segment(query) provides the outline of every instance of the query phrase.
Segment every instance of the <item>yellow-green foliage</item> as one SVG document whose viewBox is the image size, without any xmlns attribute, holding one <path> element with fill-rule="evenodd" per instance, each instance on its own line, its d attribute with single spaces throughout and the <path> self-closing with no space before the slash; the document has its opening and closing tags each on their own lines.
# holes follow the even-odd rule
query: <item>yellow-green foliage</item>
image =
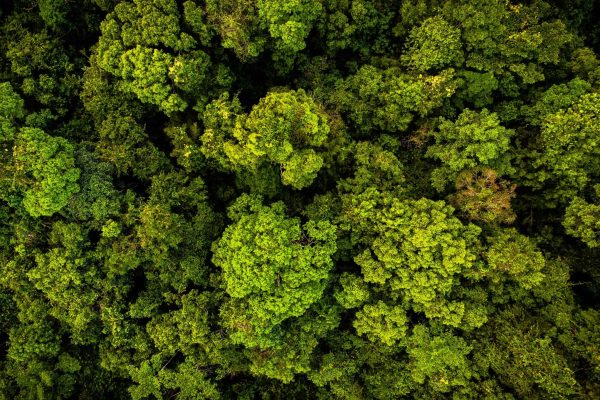
<svg viewBox="0 0 600 400">
<path fill-rule="evenodd" d="M 504 0 L 0 0 L 0 400 L 132 399 L 517 400 L 600 398 L 600 252 L 600 33 L 597 1 Z"/>
</svg>

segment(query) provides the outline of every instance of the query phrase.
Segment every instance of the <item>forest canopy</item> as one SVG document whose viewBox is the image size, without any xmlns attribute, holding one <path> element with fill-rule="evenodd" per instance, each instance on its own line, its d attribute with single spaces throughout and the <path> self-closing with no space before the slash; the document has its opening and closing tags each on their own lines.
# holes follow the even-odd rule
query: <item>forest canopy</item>
<svg viewBox="0 0 600 400">
<path fill-rule="evenodd" d="M 587 0 L 14 0 L 0 2 L 0 400 L 97 399 L 428 399 L 600 399 L 600 23 L 600 3 Z"/>
</svg>

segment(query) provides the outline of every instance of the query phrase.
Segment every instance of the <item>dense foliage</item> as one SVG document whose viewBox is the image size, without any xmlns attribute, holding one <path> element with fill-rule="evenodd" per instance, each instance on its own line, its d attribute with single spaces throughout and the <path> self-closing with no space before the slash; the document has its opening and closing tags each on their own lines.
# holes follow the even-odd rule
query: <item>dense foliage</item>
<svg viewBox="0 0 600 400">
<path fill-rule="evenodd" d="M 600 56 L 600 4 L 590 0 L 17 0 L 0 2 L 0 399 L 24 399 L 600 399 Z"/>
</svg>

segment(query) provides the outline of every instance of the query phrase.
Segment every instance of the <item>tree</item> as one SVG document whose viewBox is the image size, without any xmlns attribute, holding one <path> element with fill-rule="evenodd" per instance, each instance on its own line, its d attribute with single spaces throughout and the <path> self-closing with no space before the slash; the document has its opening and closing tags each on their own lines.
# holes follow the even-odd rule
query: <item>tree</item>
<svg viewBox="0 0 600 400">
<path fill-rule="evenodd" d="M 453 335 L 447 331 L 438 332 L 429 330 L 424 325 L 416 325 L 413 329 L 407 349 L 409 356 L 409 363 L 412 379 L 419 384 L 426 384 L 436 392 L 447 393 L 457 386 L 465 386 L 469 383 L 472 373 L 467 357 L 473 349 L 461 338 Z"/>
<path fill-rule="evenodd" d="M 352 152 L 355 164 L 353 177 L 347 179 L 339 180 L 337 184 L 339 192 L 348 193 L 359 194 L 365 191 L 369 188 L 376 187 L 380 191 L 393 193 L 401 197 L 409 189 L 406 181 L 405 172 L 405 167 L 391 151 L 386 150 L 379 145 L 366 141 L 362 141 L 355 144 L 352 148 Z"/>
<path fill-rule="evenodd" d="M 228 0 L 224 1 L 208 0 L 206 4 L 207 19 L 215 28 L 221 37 L 221 44 L 224 48 L 233 49 L 236 55 L 243 61 L 253 60 L 263 52 L 267 42 L 267 37 L 260 25 L 257 9 L 258 5 L 254 2 L 250 1 L 234 1 Z"/>
<path fill-rule="evenodd" d="M 228 85 L 228 74 L 224 67 L 213 64 L 207 54 L 198 48 L 199 44 L 208 44 L 210 36 L 204 28 L 203 15 L 198 13 L 195 3 L 188 1 L 183 9 L 185 24 L 180 23 L 182 17 L 174 0 L 135 0 L 123 2 L 115 6 L 114 11 L 109 13 L 101 25 L 102 34 L 98 43 L 97 58 L 98 65 L 105 71 L 120 79 L 119 89 L 135 94 L 142 102 L 155 105 L 162 111 L 168 114 L 185 110 L 188 105 L 187 98 L 195 97 L 201 102 L 206 102 L 207 98 L 200 90 L 208 92 L 213 87 L 223 84 Z M 207 77 L 214 72 L 217 76 L 215 82 Z"/>
<path fill-rule="evenodd" d="M 361 310 L 357 312 L 353 324 L 356 330 L 359 335 L 366 335 L 371 340 L 375 342 L 379 341 L 389 346 L 393 345 L 399 340 L 404 339 L 406 334 L 408 321 L 405 310 L 400 306 L 390 306 L 379 300 L 376 304 L 367 304 Z"/>
<path fill-rule="evenodd" d="M 238 328 L 236 334 L 242 342 L 261 343 L 260 336 L 268 336 L 272 328 L 288 318 L 301 316 L 311 304 L 319 300 L 327 282 L 328 273 L 332 266 L 331 256 L 335 250 L 335 228 L 325 221 L 313 222 L 301 226 L 298 220 L 285 217 L 283 203 L 275 203 L 270 206 L 263 206 L 258 197 L 242 196 L 230 207 L 228 215 L 235 223 L 227 228 L 222 237 L 213 246 L 213 262 L 223 269 L 223 277 L 226 292 L 232 297 L 234 303 L 239 300 L 248 306 L 247 314 L 249 326 L 244 329 Z"/>
<path fill-rule="evenodd" d="M 455 187 L 457 192 L 448 196 L 449 202 L 461 212 L 466 219 L 474 221 L 480 221 L 486 223 L 500 223 L 509 224 L 515 222 L 516 216 L 511 206 L 511 201 L 515 196 L 516 185 L 512 185 L 508 182 L 502 179 L 498 178 L 497 173 L 492 169 L 483 167 L 464 171 L 457 176 Z"/>
<path fill-rule="evenodd" d="M 449 24 L 461 27 L 461 37 L 465 53 L 465 65 L 471 70 L 494 73 L 507 83 L 517 78 L 525 85 L 530 85 L 545 79 L 544 66 L 560 63 L 561 57 L 561 50 L 573 41 L 573 37 L 561 20 L 550 20 L 549 15 L 544 8 L 548 5 L 537 3 L 531 6 L 520 4 L 515 6 L 502 0 L 478 0 L 470 2 L 450 1 L 443 4 L 441 14 Z M 512 96 L 518 96 L 518 87 L 511 85 L 516 89 Z M 511 92 L 504 89 L 507 94 Z"/>
<path fill-rule="evenodd" d="M 108 163 L 100 161 L 98 157 L 88 149 L 80 148 L 75 153 L 75 160 L 76 164 L 80 170 L 80 176 L 78 182 L 80 190 L 73 195 L 64 211 L 69 216 L 68 219 L 72 219 L 80 222 L 88 220 L 92 228 L 100 228 L 109 218 L 119 216 L 121 204 L 120 194 L 116 189 L 112 179 L 113 170 Z"/>
<path fill-rule="evenodd" d="M 442 119 L 438 127 L 433 133 L 436 143 L 428 147 L 426 157 L 436 158 L 442 162 L 442 166 L 432 172 L 432 184 L 437 190 L 442 191 L 448 183 L 454 181 L 462 171 L 479 167 L 489 167 L 502 176 L 514 172 L 511 164 L 510 139 L 514 132 L 501 126 L 497 115 L 485 109 L 480 112 L 465 109 L 454 122 Z"/>
<path fill-rule="evenodd" d="M 16 125 L 15 124 L 18 119 L 22 119 L 25 115 L 24 102 L 22 98 L 15 92 L 10 83 L 6 82 L 0 83 L 0 141 L 4 143 L 9 141 L 14 140 L 15 130 Z"/>
<path fill-rule="evenodd" d="M 383 70 L 370 65 L 365 65 L 360 68 L 357 73 L 338 83 L 336 89 L 331 96 L 330 101 L 344 113 L 348 114 L 358 133 L 364 135 L 376 128 L 386 132 L 400 132 L 405 131 L 416 116 L 426 117 L 435 109 L 442 106 L 444 101 L 454 93 L 456 86 L 454 71 L 450 69 L 442 71 L 439 75 L 426 76 L 415 76 L 407 74 L 398 68 L 388 68 Z"/>
<path fill-rule="evenodd" d="M 135 244 L 141 249 L 139 254 L 147 264 L 144 271 L 148 279 L 165 285 L 164 290 L 173 288 L 178 293 L 183 293 L 190 284 L 204 286 L 207 282 L 207 264 L 211 243 L 220 228 L 220 219 L 208 204 L 205 183 L 201 178 L 190 179 L 180 172 L 158 174 L 153 177 L 149 199 L 136 210 Z"/>
<path fill-rule="evenodd" d="M 228 209 L 228 214 L 233 223 L 226 228 L 222 237 L 213 244 L 213 263 L 223 270 L 223 286 L 230 299 L 221 310 L 224 325 L 230 332 L 230 336 L 234 343 L 242 344 L 248 348 L 257 348 L 269 354 L 273 351 L 285 351 L 282 341 L 288 342 L 291 338 L 286 335 L 283 323 L 301 317 L 309 308 L 320 300 L 327 285 L 330 271 L 333 266 L 331 257 L 335 251 L 335 229 L 328 221 L 308 222 L 301 226 L 298 218 L 286 218 L 284 204 L 279 202 L 268 206 L 262 204 L 260 198 L 243 195 Z"/>
<path fill-rule="evenodd" d="M 0 185 L 3 189 L 3 200 L 15 203 L 15 192 L 23 194 L 22 205 L 32 217 L 49 216 L 61 210 L 67 203 L 73 194 L 79 191 L 77 183 L 79 176 L 79 169 L 75 168 L 75 162 L 73 152 L 73 146 L 64 138 L 52 137 L 40 129 L 27 127 L 18 129 L 16 122 L 25 116 L 24 103 L 20 96 L 14 92 L 11 85 L 5 82 L 0 87 L 0 149 L 2 153 L 0 167 Z"/>
<path fill-rule="evenodd" d="M 311 0 L 298 0 L 283 2 L 276 0 L 261 0 L 257 2 L 243 1 L 222 1 L 208 0 L 206 7 L 207 19 L 221 37 L 221 44 L 224 48 L 233 49 L 237 57 L 245 63 L 254 60 L 266 49 L 271 49 L 276 66 L 281 72 L 288 71 L 293 64 L 297 54 L 306 47 L 306 40 L 313 27 L 323 10 L 322 2 Z"/>
<path fill-rule="evenodd" d="M 389 51 L 396 39 L 392 33 L 394 19 L 398 12 L 396 4 L 358 0 L 350 2 L 338 0 L 323 2 L 324 11 L 316 22 L 315 26 L 316 34 L 324 40 L 320 44 L 324 46 L 328 55 L 334 57 L 339 56 L 340 52 L 351 51 L 367 59 L 375 55 L 384 54 Z"/>
<path fill-rule="evenodd" d="M 440 16 L 436 16 L 427 19 L 418 27 L 413 28 L 410 32 L 406 46 L 407 50 L 402 57 L 402 62 L 411 68 L 424 73 L 430 70 L 438 70 L 445 67 L 452 66 L 459 66 L 463 61 L 462 45 L 460 37 L 461 33 L 459 29 L 451 25 Z"/>
<path fill-rule="evenodd" d="M 234 117 L 232 113 L 239 109 L 235 99 L 229 106 L 223 98 L 210 105 L 206 117 L 209 128 L 202 137 L 203 145 L 202 150 L 207 157 L 212 157 L 220 161 L 222 165 L 256 171 L 265 163 L 271 163 L 280 166 L 282 184 L 301 189 L 310 185 L 323 165 L 323 157 L 316 152 L 327 142 L 330 131 L 327 115 L 321 106 L 313 101 L 303 90 L 272 91 L 259 101 L 247 115 L 243 114 Z M 222 116 L 222 121 L 216 118 Z"/>
<path fill-rule="evenodd" d="M 501 382 L 510 384 L 519 396 L 530 396 L 536 394 L 560 398 L 574 395 L 579 389 L 572 370 L 568 366 L 567 361 L 560 353 L 552 338 L 534 324 L 535 320 L 527 317 L 517 308 L 512 308 L 500 313 L 484 330 L 495 338 L 494 342 L 485 340 L 481 347 L 483 357 L 481 361 L 498 375 Z"/>
<path fill-rule="evenodd" d="M 462 302 L 452 299 L 453 288 L 459 284 L 461 278 L 475 268 L 476 253 L 472 251 L 477 245 L 477 238 L 481 230 L 473 225 L 464 226 L 457 218 L 451 216 L 453 209 L 442 202 L 435 202 L 427 199 L 413 200 L 404 200 L 383 197 L 378 208 L 373 208 L 373 204 L 369 201 L 357 204 L 353 209 L 344 210 L 349 220 L 365 218 L 372 231 L 364 235 L 360 241 L 369 246 L 353 258 L 360 267 L 364 280 L 376 290 L 383 289 L 390 299 L 401 302 L 403 308 L 425 313 L 428 318 L 437 319 L 442 323 L 453 326 L 459 326 L 464 323 L 469 324 L 469 307 Z M 481 321 L 472 323 L 481 325 Z"/>
<path fill-rule="evenodd" d="M 140 178 L 147 179 L 165 167 L 168 163 L 166 156 L 151 143 L 143 127 L 131 116 L 122 116 L 115 113 L 108 113 L 98 127 L 99 138 L 96 149 L 99 158 L 114 166 L 117 174 L 121 175 L 132 173 Z"/>
<path fill-rule="evenodd" d="M 16 138 L 13 153 L 13 173 L 22 180 L 23 194 L 23 206 L 32 217 L 50 216 L 64 208 L 73 194 L 79 191 L 78 180 L 80 172 L 75 166 L 73 147 L 67 140 L 50 136 L 40 129 L 32 128 L 22 128 Z"/>
<path fill-rule="evenodd" d="M 271 37 L 278 39 L 276 48 L 280 49 L 286 53 L 294 53 L 304 49 L 305 45 L 304 41 L 309 33 L 313 23 L 319 16 L 322 11 L 322 6 L 320 2 L 312 0 L 295 0 L 283 3 L 277 0 L 259 0 L 257 4 L 258 14 L 262 26 L 268 28 Z"/>
<path fill-rule="evenodd" d="M 35 107 L 29 109 L 26 118 L 26 124 L 31 127 L 45 129 L 51 125 L 55 125 L 61 117 L 66 117 L 69 111 L 69 105 L 75 102 L 80 80 L 78 74 L 78 68 L 83 66 L 82 60 L 72 56 L 72 49 L 44 29 L 39 31 L 29 30 L 24 27 L 36 23 L 18 14 L 11 16 L 2 29 L 3 45 L 3 52 L 6 62 L 5 77 L 11 77 L 13 87 L 18 88 Z M 33 15 L 30 11 L 27 15 Z"/>
<path fill-rule="evenodd" d="M 100 69 L 96 62 L 98 57 L 92 56 L 90 67 L 85 71 L 84 76 L 83 90 L 81 95 L 86 111 L 92 115 L 99 139 L 95 143 L 96 155 L 98 159 L 113 166 L 117 176 L 132 174 L 142 179 L 147 179 L 168 164 L 167 158 L 150 140 L 145 126 L 140 122 L 145 114 L 142 106 L 132 93 L 126 94 L 110 83 L 108 75 Z"/>
<path fill-rule="evenodd" d="M 217 335 L 209 330 L 209 311 L 214 305 L 209 293 L 203 293 L 193 290 L 177 299 L 177 309 L 168 313 L 159 314 L 154 317 L 147 326 L 148 332 L 158 351 L 152 358 L 150 362 L 145 361 L 138 367 L 133 368 L 130 372 L 134 381 L 139 384 L 130 388 L 131 395 L 141 397 L 151 391 L 158 393 L 168 390 L 177 391 L 182 398 L 192 399 L 197 398 L 219 398 L 219 394 L 214 384 L 209 379 L 205 370 L 213 360 L 215 349 L 211 335 Z M 173 361 L 178 352 L 182 353 L 185 357 L 183 362 Z"/>
<path fill-rule="evenodd" d="M 550 115 L 558 112 L 571 106 L 583 95 L 592 88 L 589 82 L 576 78 L 564 84 L 554 85 L 539 95 L 539 99 L 531 106 L 523 106 L 524 112 L 532 125 L 541 125 L 546 117 Z"/>
<path fill-rule="evenodd" d="M 521 166 L 523 183 L 538 191 L 542 191 L 547 206 L 554 206 L 565 203 L 565 200 L 582 192 L 591 180 L 596 177 L 598 148 L 596 119 L 600 110 L 600 95 L 592 93 L 583 95 L 570 107 L 546 116 L 543 121 L 537 145 L 522 155 L 523 163 L 530 163 L 531 167 Z"/>
<path fill-rule="evenodd" d="M 41 291 L 52 305 L 47 313 L 69 325 L 73 341 L 82 344 L 94 342 L 97 338 L 98 333 L 96 324 L 97 316 L 93 309 L 98 299 L 97 281 L 99 273 L 93 259 L 86 257 L 85 247 L 87 246 L 82 230 L 78 225 L 72 224 L 68 225 L 60 222 L 55 224 L 51 233 L 51 239 L 50 243 L 53 247 L 47 252 L 36 255 L 36 266 L 27 272 L 27 276 L 37 289 Z"/>
<path fill-rule="evenodd" d="M 51 27 L 57 28 L 63 25 L 67 22 L 67 12 L 69 11 L 68 4 L 63 1 L 57 0 L 37 0 L 40 15 L 46 24 Z"/>
<path fill-rule="evenodd" d="M 562 223 L 566 230 L 567 234 L 574 236 L 582 240 L 589 248 L 594 248 L 600 245 L 599 237 L 600 231 L 600 206 L 595 203 L 590 203 L 579 197 L 575 197 L 570 203 L 566 209 L 564 218 Z M 600 195 L 600 185 L 595 185 L 596 196 Z"/>
<path fill-rule="evenodd" d="M 544 278 L 545 260 L 542 254 L 529 238 L 518 233 L 514 228 L 508 229 L 500 230 L 487 239 L 490 244 L 484 256 L 490 270 L 490 280 L 497 282 L 501 279 L 508 279 L 516 281 L 519 285 L 525 289 L 530 289 L 539 285 Z"/>
</svg>

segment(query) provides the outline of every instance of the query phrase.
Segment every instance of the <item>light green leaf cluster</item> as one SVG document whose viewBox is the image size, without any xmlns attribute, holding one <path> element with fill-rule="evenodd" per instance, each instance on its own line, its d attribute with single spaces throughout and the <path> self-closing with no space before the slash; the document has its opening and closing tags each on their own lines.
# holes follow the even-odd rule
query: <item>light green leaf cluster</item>
<svg viewBox="0 0 600 400">
<path fill-rule="evenodd" d="M 169 113 L 175 111 L 183 111 L 187 104 L 177 95 L 172 93 L 171 89 L 166 83 L 169 70 L 174 61 L 172 56 L 159 50 L 140 46 L 139 45 L 131 50 L 125 52 L 121 58 L 122 62 L 121 75 L 125 82 L 122 86 L 125 90 L 133 92 L 142 102 L 159 105 L 165 112 Z"/>
<path fill-rule="evenodd" d="M 504 276 L 515 281 L 522 287 L 527 290 L 539 285 L 544 278 L 545 259 L 542 254 L 528 237 L 518 233 L 514 228 L 499 231 L 493 236 L 488 238 L 490 245 L 485 255 L 488 264 L 492 272 L 491 280 L 497 281 Z"/>
<path fill-rule="evenodd" d="M 138 45 L 150 47 L 162 45 L 177 49 L 183 49 L 187 47 L 185 41 L 192 39 L 185 36 L 181 36 L 180 33 L 177 2 L 172 0 L 133 0 L 119 3 L 114 9 L 114 14 L 115 20 L 123 22 L 121 26 L 121 36 L 124 46 L 128 47 Z"/>
<path fill-rule="evenodd" d="M 457 86 L 453 69 L 446 70 L 437 75 L 421 75 L 415 76 L 407 74 L 399 68 L 394 67 L 383 70 L 369 65 L 361 67 L 357 73 L 338 83 L 338 87 L 331 97 L 331 102 L 337 106 L 342 111 L 347 113 L 359 132 L 363 134 L 371 134 L 375 128 L 387 132 L 401 132 L 406 130 L 415 117 L 428 115 L 453 94 Z"/>
<path fill-rule="evenodd" d="M 368 287 L 362 277 L 346 273 L 343 273 L 340 278 L 341 289 L 335 292 L 335 298 L 343 307 L 348 309 L 358 307 L 370 299 L 370 292 Z"/>
<path fill-rule="evenodd" d="M 329 272 L 333 265 L 331 258 L 336 249 L 335 240 L 335 228 L 327 221 L 309 222 L 301 226 L 299 219 L 286 217 L 283 203 L 275 203 L 269 206 L 263 205 L 260 198 L 242 195 L 230 209 L 229 216 L 235 222 L 228 226 L 222 236 L 213 246 L 213 263 L 223 269 L 223 282 L 225 290 L 232 300 L 222 312 L 235 341 L 251 346 L 269 343 L 269 333 L 284 321 L 293 317 L 300 317 L 309 307 L 320 299 L 327 283 Z"/>
<path fill-rule="evenodd" d="M 592 204 L 579 197 L 575 197 L 566 209 L 565 215 L 562 223 L 565 228 L 567 233 L 582 240 L 589 248 L 594 248 L 600 246 L 600 205 L 593 203 Z M 600 192 L 600 186 L 596 185 L 597 192 Z"/>
<path fill-rule="evenodd" d="M 543 153 L 535 157 L 532 161 L 537 170 L 532 178 L 531 184 L 537 188 L 549 186 L 553 188 L 552 199 L 563 204 L 568 198 L 581 192 L 592 179 L 597 176 L 600 168 L 600 128 L 597 122 L 600 115 L 600 94 L 590 93 L 581 96 L 573 106 L 549 115 L 544 118 L 540 135 L 540 140 Z"/>
<path fill-rule="evenodd" d="M 24 192 L 23 204 L 28 213 L 33 217 L 50 216 L 59 211 L 66 206 L 71 196 L 79 190 L 78 179 L 81 172 L 75 166 L 73 147 L 66 139 L 50 136 L 40 129 L 32 128 L 22 128 L 16 141 L 13 155 L 17 171 L 21 171 L 32 178 L 26 185 Z"/>
<path fill-rule="evenodd" d="M 45 294 L 52 306 L 50 313 L 59 320 L 63 321 L 70 326 L 74 340 L 82 344 L 87 342 L 94 336 L 89 332 L 90 326 L 97 318 L 93 310 L 93 306 L 99 297 L 94 289 L 97 277 L 97 272 L 93 262 L 85 256 L 83 250 L 87 244 L 84 237 L 84 232 L 75 224 L 66 224 L 58 221 L 53 227 L 51 234 L 51 242 L 53 246 L 48 252 L 35 255 L 36 265 L 27 272 L 27 276 L 36 288 Z"/>
<path fill-rule="evenodd" d="M 434 69 L 438 69 L 450 66 L 458 66 L 464 59 L 462 50 L 461 35 L 460 29 L 452 25 L 439 16 L 426 19 L 419 27 L 412 28 L 406 44 L 407 50 L 402 57 L 402 61 L 408 66 L 418 71 L 423 72 Z"/>
<path fill-rule="evenodd" d="M 259 0 L 257 3 L 258 15 L 263 26 L 268 29 L 271 36 L 278 40 L 276 47 L 287 52 L 295 53 L 306 48 L 305 40 L 309 33 L 315 20 L 319 17 L 323 9 L 322 2 L 314 0 L 291 0 L 287 1 L 275 0 Z"/>
<path fill-rule="evenodd" d="M 533 125 L 541 125 L 546 117 L 552 114 L 556 113 L 573 105 L 581 96 L 590 91 L 591 87 L 590 83 L 579 78 L 576 78 L 566 83 L 562 84 L 553 85 L 541 94 L 539 100 L 532 106 L 527 106 L 523 107 L 526 115 Z"/>
<path fill-rule="evenodd" d="M 209 56 L 201 50 L 194 50 L 198 43 L 190 34 L 183 32 L 180 23 L 181 16 L 175 0 L 134 0 L 119 3 L 101 24 L 102 34 L 100 38 L 97 51 L 98 57 L 98 65 L 105 71 L 121 79 L 119 87 L 126 92 L 134 93 L 142 102 L 155 105 L 168 114 L 184 110 L 188 105 L 182 94 L 175 91 L 175 87 L 186 93 L 193 93 L 205 84 L 210 61 Z M 188 18 L 192 8 L 189 4 L 183 8 Z M 206 41 L 206 32 L 201 32 L 201 40 Z M 197 24 L 192 26 L 193 30 L 199 30 Z"/>
<path fill-rule="evenodd" d="M 256 171 L 265 163 L 279 165 L 282 183 L 300 189 L 309 186 L 316 177 L 324 162 L 323 157 L 317 152 L 327 141 L 330 131 L 327 115 L 321 106 L 302 90 L 294 91 L 271 91 L 253 107 L 250 113 L 237 115 L 233 123 L 234 114 L 239 108 L 235 100 L 229 105 L 224 98 L 210 104 L 204 116 L 208 127 L 201 139 L 203 143 L 202 150 L 207 157 L 213 157 L 226 166 Z"/>
<path fill-rule="evenodd" d="M 447 184 L 455 180 L 461 171 L 478 167 L 488 167 L 493 169 L 501 176 L 512 172 L 510 148 L 510 140 L 514 132 L 501 126 L 497 115 L 485 109 L 480 112 L 465 109 L 454 122 L 442 119 L 439 126 L 433 133 L 436 143 L 428 147 L 426 157 L 436 158 L 442 162 L 442 166 L 434 170 L 432 174 L 432 185 L 441 192 Z"/>
<path fill-rule="evenodd" d="M 476 257 L 475 249 L 480 229 L 473 225 L 464 225 L 452 215 L 453 209 L 440 201 L 436 202 L 427 199 L 415 200 L 401 200 L 394 198 L 384 199 L 383 207 L 376 211 L 367 203 L 360 204 L 358 208 L 369 207 L 360 213 L 372 224 L 373 235 L 368 247 L 353 259 L 361 268 L 365 282 L 385 288 L 391 297 L 399 299 L 405 307 L 423 312 L 430 318 L 438 318 L 443 323 L 459 327 L 466 309 L 463 303 L 450 300 L 450 295 L 454 287 L 459 285 L 461 277 L 466 274 L 473 268 Z"/>
<path fill-rule="evenodd" d="M 444 393 L 451 391 L 455 386 L 467 386 L 472 375 L 470 363 L 467 357 L 473 348 L 467 344 L 464 339 L 453 335 L 449 331 L 432 332 L 424 325 L 416 325 L 408 342 L 407 351 L 409 355 L 409 368 L 412 377 L 417 383 L 429 385 L 434 391 Z"/>
<path fill-rule="evenodd" d="M 526 84 L 532 84 L 545 79 L 541 66 L 543 64 L 558 64 L 560 57 L 560 50 L 574 39 L 562 21 L 542 22 L 538 5 L 528 6 L 522 4 L 514 5 L 503 0 L 482 0 L 467 2 L 457 1 L 444 2 L 442 14 L 451 25 L 461 26 L 461 37 L 466 53 L 465 62 L 466 66 L 477 71 L 489 71 L 497 74 L 508 73 L 513 74 Z"/>
<path fill-rule="evenodd" d="M 391 306 L 379 300 L 376 304 L 366 304 L 361 310 L 357 312 L 353 325 L 359 335 L 366 335 L 371 341 L 383 343 L 388 346 L 392 346 L 400 340 L 404 339 L 407 329 L 407 325 L 408 319 L 405 311 L 402 306 L 396 305 Z"/>
</svg>

